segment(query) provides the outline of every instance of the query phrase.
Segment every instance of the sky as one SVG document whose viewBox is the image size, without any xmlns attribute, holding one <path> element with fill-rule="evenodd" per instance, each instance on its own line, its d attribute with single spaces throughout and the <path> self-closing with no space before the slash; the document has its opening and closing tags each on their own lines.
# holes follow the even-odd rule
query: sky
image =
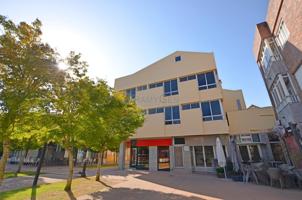
<svg viewBox="0 0 302 200">
<path fill-rule="evenodd" d="M 43 40 L 47 42 L 53 47 L 64 57 L 72 50 L 81 53 L 83 57 L 89 64 L 89 75 L 107 80 L 110 86 L 114 86 L 114 79 L 123 76 L 133 73 L 176 51 L 214 52 L 219 76 L 222 81 L 223 88 L 230 89 L 242 89 L 244 94 L 247 105 L 267 106 L 271 105 L 264 83 L 252 52 L 255 29 L 255 25 L 265 20 L 268 1 L 264 0 L 155 0 L 53 0 L 46 1 L 37 0 L 0 0 L 0 14 L 6 16 L 16 22 L 25 21 L 29 23 L 38 18 L 43 22 Z"/>
</svg>

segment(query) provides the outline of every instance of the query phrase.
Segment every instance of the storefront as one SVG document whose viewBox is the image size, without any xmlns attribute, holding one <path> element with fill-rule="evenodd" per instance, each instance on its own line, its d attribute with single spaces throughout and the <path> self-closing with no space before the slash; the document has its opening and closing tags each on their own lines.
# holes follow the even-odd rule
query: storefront
<svg viewBox="0 0 302 200">
<path fill-rule="evenodd" d="M 131 168 L 147 170 L 163 170 L 167 171 L 170 170 L 170 152 L 169 148 L 172 144 L 172 138 L 166 138 L 164 139 L 135 139 L 130 141 L 130 166 Z"/>
</svg>

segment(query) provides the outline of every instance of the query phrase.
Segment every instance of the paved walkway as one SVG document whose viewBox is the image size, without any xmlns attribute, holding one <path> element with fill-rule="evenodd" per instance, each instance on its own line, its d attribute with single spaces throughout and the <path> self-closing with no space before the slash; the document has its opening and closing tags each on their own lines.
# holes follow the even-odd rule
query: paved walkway
<svg viewBox="0 0 302 200">
<path fill-rule="evenodd" d="M 287 189 L 283 190 L 266 186 L 251 184 L 246 184 L 239 182 L 234 182 L 230 180 L 220 179 L 216 178 L 215 176 L 207 175 L 180 173 L 158 172 L 140 172 L 136 171 L 123 173 L 121 174 L 117 171 L 107 171 L 107 175 L 103 176 L 103 178 L 118 177 L 122 180 L 126 180 L 114 185 L 105 191 L 94 193 L 95 194 L 86 195 L 84 199 L 104 200 L 114 200 L 118 199 L 129 200 L 139 199 L 150 200 L 168 200 L 166 199 L 181 200 L 197 199 L 206 200 L 301 200 L 302 194 L 302 190 L 291 190 Z"/>
<path fill-rule="evenodd" d="M 195 200 L 199 199 L 200 200 L 301 200 L 302 194 L 302 190 L 295 190 L 274 188 L 266 186 L 251 184 L 246 184 L 239 182 L 234 182 L 230 180 L 223 179 L 219 179 L 214 176 L 197 174 L 175 172 L 159 172 L 133 171 L 132 170 L 120 171 L 116 169 L 103 169 L 102 172 L 104 181 L 113 182 L 115 183 L 107 186 L 107 189 L 90 194 L 85 195 L 78 198 L 80 200 L 132 200 L 136 199 L 153 200 L 188 200 L 190 199 Z M 42 178 L 47 178 L 43 181 L 59 181 L 66 178 L 67 167 L 50 167 L 48 168 L 44 168 Z M 89 176 L 95 174 L 95 169 L 88 169 L 87 174 Z M 75 169 L 75 176 L 80 176 L 77 173 L 80 169 Z"/>
</svg>

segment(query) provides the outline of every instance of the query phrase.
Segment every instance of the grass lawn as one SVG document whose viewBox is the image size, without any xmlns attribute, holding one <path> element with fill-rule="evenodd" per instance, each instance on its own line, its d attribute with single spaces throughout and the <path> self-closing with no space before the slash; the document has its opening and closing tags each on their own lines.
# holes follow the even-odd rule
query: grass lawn
<svg viewBox="0 0 302 200">
<path fill-rule="evenodd" d="M 0 200 L 26 200 L 31 199 L 40 200 L 66 200 L 75 199 L 80 196 L 91 193 L 99 191 L 106 188 L 102 183 L 95 181 L 95 177 L 91 177 L 87 178 L 78 178 L 73 180 L 72 187 L 72 192 L 68 193 L 64 191 L 64 187 L 66 182 L 60 182 L 49 184 L 40 185 L 35 189 L 30 188 L 26 188 L 15 190 L 0 193 Z"/>
<path fill-rule="evenodd" d="M 17 177 L 18 176 L 20 177 L 21 176 L 34 176 L 35 174 L 35 172 L 27 171 L 29 172 L 24 172 L 18 173 Z M 16 177 L 15 174 L 15 172 L 6 172 L 4 176 L 5 179 L 12 178 Z"/>
</svg>

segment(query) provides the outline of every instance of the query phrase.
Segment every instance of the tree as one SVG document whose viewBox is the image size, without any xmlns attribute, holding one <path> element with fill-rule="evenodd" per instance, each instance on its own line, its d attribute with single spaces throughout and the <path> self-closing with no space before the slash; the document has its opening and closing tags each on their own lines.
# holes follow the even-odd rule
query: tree
<svg viewBox="0 0 302 200">
<path fill-rule="evenodd" d="M 97 135 L 94 140 L 93 150 L 98 151 L 98 160 L 96 176 L 96 181 L 100 181 L 100 171 L 101 165 L 102 153 L 107 150 L 116 150 L 121 142 L 125 140 L 134 133 L 136 129 L 143 125 L 144 120 L 144 116 L 142 110 L 137 107 L 134 101 L 127 100 L 123 94 L 112 92 L 111 95 L 111 100 L 106 106 L 105 112 L 102 115 L 100 112 L 104 124 L 103 128 L 97 129 Z"/>
<path fill-rule="evenodd" d="M 15 132 L 16 125 L 28 113 L 39 109 L 40 105 L 40 100 L 45 97 L 44 94 L 49 92 L 49 88 L 53 80 L 55 80 L 59 71 L 56 62 L 56 53 L 48 44 L 41 42 L 41 23 L 37 18 L 33 23 L 29 24 L 22 22 L 17 25 L 5 17 L 0 15 L 0 27 L 3 31 L 3 33 L 0 37 L 0 143 L 2 143 L 3 154 L 0 163 L 0 184 L 3 182 L 5 167 L 8 157 L 11 145 L 11 138 Z"/>
<path fill-rule="evenodd" d="M 63 147 L 64 147 L 68 154 L 68 161 L 69 171 L 67 181 L 65 188 L 66 191 L 70 191 L 71 189 L 72 180 L 74 167 L 74 148 L 79 146 L 83 143 L 80 139 L 80 135 L 86 132 L 85 131 L 82 120 L 85 112 L 85 105 L 87 105 L 85 96 L 85 92 L 86 88 L 91 82 L 87 76 L 87 68 L 88 66 L 86 62 L 80 60 L 82 55 L 71 52 L 66 60 L 68 67 L 66 71 L 65 80 L 59 85 L 55 86 L 54 91 L 55 97 L 52 103 L 55 113 L 52 117 L 54 122 L 58 127 L 52 131 L 55 141 Z"/>
</svg>

